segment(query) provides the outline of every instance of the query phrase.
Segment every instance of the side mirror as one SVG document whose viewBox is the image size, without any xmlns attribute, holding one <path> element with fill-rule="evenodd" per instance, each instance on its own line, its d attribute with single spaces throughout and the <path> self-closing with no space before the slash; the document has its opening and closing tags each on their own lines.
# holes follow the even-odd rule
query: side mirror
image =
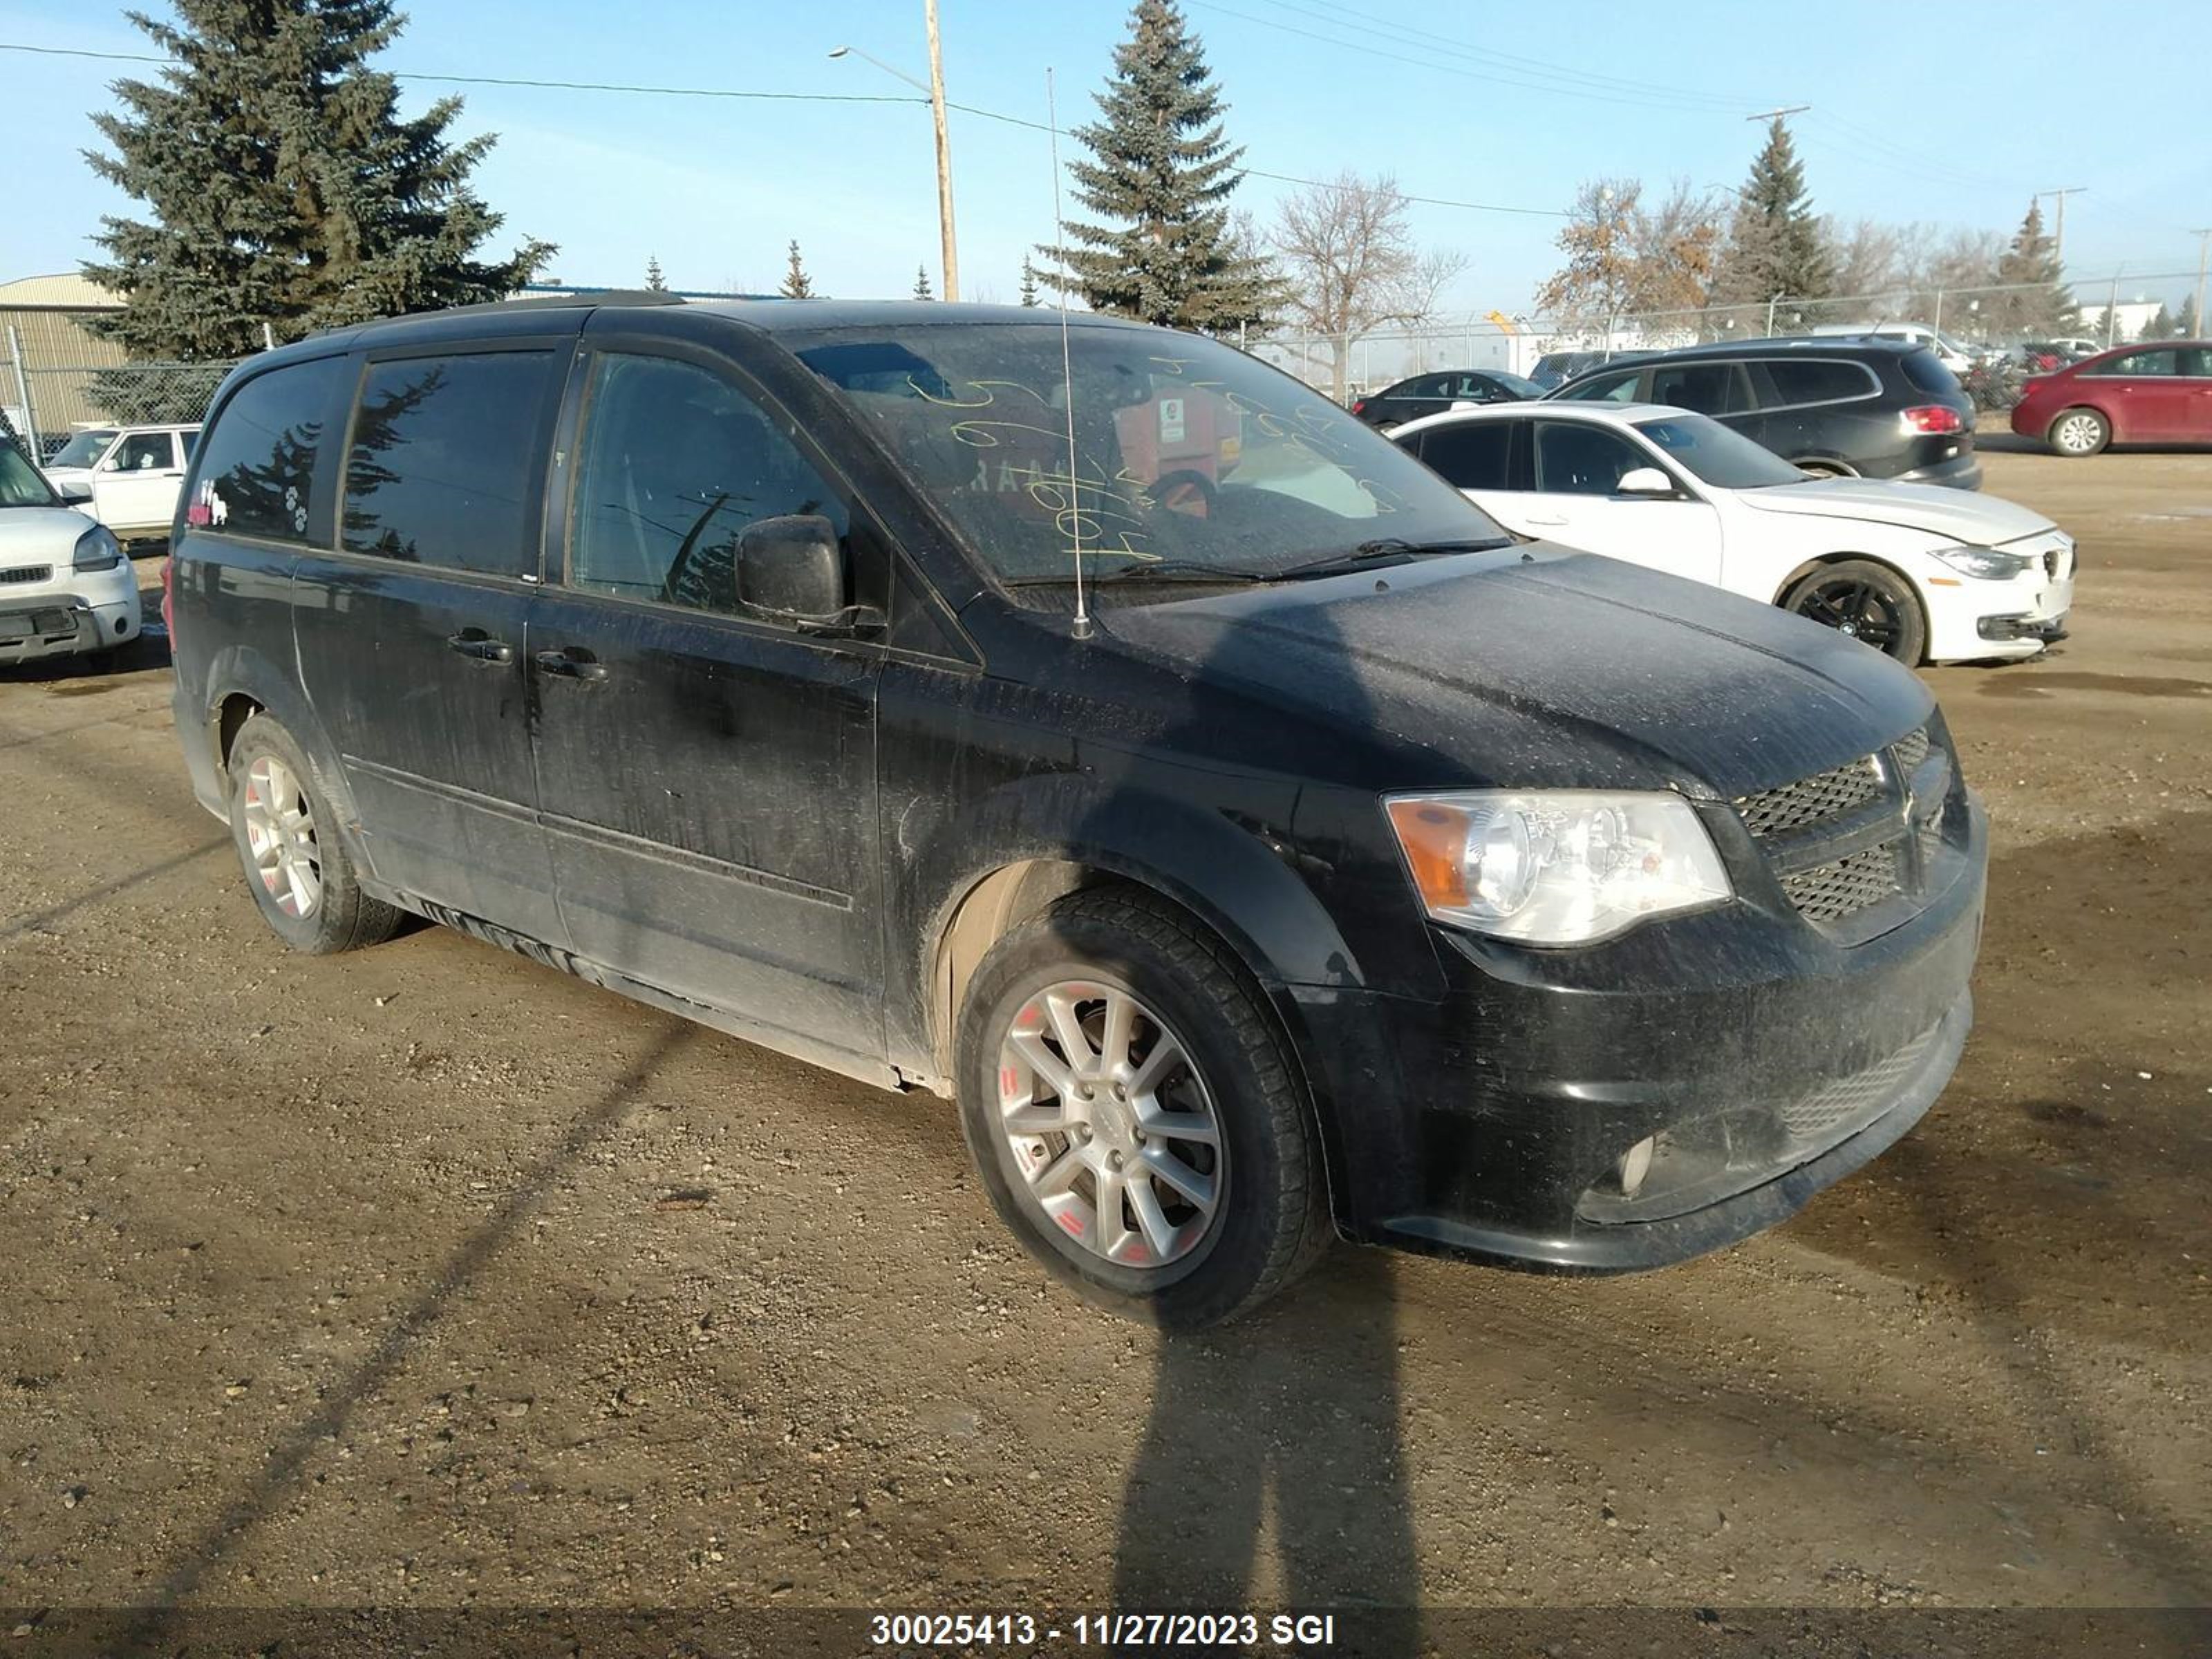
<svg viewBox="0 0 2212 1659">
<path fill-rule="evenodd" d="M 1479 401 L 1464 398 L 1454 399 L 1449 405 L 1450 410 L 1455 411 L 1458 410 L 1475 409 L 1482 406 Z"/>
<path fill-rule="evenodd" d="M 1621 477 L 1616 484 L 1614 493 L 1619 495 L 1645 497 L 1672 497 L 1677 494 L 1675 485 L 1663 471 L 1652 465 L 1632 468 Z"/>
<path fill-rule="evenodd" d="M 752 611 L 799 626 L 829 627 L 857 625 L 874 617 L 853 603 L 846 550 L 829 518 L 817 514 L 772 516 L 752 522 L 739 535 L 736 557 L 736 586 L 738 602 Z"/>
<path fill-rule="evenodd" d="M 56 492 L 59 499 L 65 506 L 78 506 L 91 502 L 94 495 L 89 485 L 82 483 L 71 482 L 56 486 Z"/>
</svg>

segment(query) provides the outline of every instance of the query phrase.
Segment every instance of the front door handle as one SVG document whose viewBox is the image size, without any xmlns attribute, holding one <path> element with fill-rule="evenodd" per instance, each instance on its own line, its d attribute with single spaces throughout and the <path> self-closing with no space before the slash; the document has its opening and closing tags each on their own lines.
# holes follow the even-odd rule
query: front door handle
<svg viewBox="0 0 2212 1659">
<path fill-rule="evenodd" d="M 575 678 L 590 683 L 603 682 L 607 677 L 607 669 L 587 653 L 574 647 L 561 650 L 548 650 L 536 653 L 534 659 L 539 670 L 548 674 Z"/>
<path fill-rule="evenodd" d="M 460 633 L 448 637 L 447 645 L 459 654 L 472 659 L 502 665 L 510 664 L 514 660 L 514 648 L 507 642 L 491 638 L 478 629 L 466 629 Z"/>
</svg>

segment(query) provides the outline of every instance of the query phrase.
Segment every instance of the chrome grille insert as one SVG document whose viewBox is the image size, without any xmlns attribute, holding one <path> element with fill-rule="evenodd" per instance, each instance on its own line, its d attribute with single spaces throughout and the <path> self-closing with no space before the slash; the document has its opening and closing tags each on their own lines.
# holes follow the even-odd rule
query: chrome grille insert
<svg viewBox="0 0 2212 1659">
<path fill-rule="evenodd" d="M 1798 911 L 1814 924 L 1832 927 L 1911 890 L 1932 866 L 1942 840 L 1941 805 L 1922 820 L 1931 797 L 1950 787 L 1948 772 L 1916 803 L 1911 791 L 1914 777 L 1938 750 L 1929 729 L 1922 726 L 1887 744 L 1887 772 L 1876 754 L 1773 789 L 1740 798 L 1734 804 L 1754 840 L 1766 846 L 1784 891 Z M 1865 810 L 1881 801 L 1894 805 L 1893 826 L 1875 845 L 1867 845 L 1869 830 L 1883 834 Z M 1824 830 L 1832 830 L 1837 844 L 1850 850 L 1822 859 Z"/>
<path fill-rule="evenodd" d="M 1882 786 L 1871 756 L 1779 787 L 1736 799 L 1735 805 L 1754 838 L 1775 837 L 1839 816 L 1881 797 Z"/>
<path fill-rule="evenodd" d="M 1895 843 L 1887 843 L 1845 855 L 1843 859 L 1782 878 L 1783 887 L 1800 912 L 1814 921 L 1839 921 L 1892 896 L 1900 890 Z"/>
</svg>

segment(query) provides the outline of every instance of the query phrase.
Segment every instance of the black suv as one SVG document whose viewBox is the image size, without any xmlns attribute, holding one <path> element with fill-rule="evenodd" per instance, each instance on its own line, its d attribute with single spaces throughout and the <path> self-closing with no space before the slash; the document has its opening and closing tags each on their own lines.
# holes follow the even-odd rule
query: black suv
<svg viewBox="0 0 2212 1659">
<path fill-rule="evenodd" d="M 1827 628 L 1626 563 L 1515 542 L 1420 463 L 1310 389 L 1221 343 L 1104 319 L 946 304 L 616 302 L 603 296 L 415 317 L 318 337 L 252 359 L 224 383 L 192 467 L 169 571 L 177 727 L 198 798 L 229 823 L 254 902 L 286 942 L 313 953 L 373 944 L 414 914 L 882 1087 L 951 1095 L 983 1182 L 1007 1221 L 1052 1272 L 1099 1299 L 1170 1325 L 1224 1319 L 1287 1282 L 1332 1235 L 1568 1271 L 1648 1267 L 1722 1244 L 1779 1219 L 1904 1134 L 1945 1085 L 1964 1041 L 1984 889 L 1985 830 L 1928 692 L 1911 673 Z"/>
<path fill-rule="evenodd" d="M 1689 348 L 1664 354 L 1630 368 L 1614 367 L 1582 375 L 1547 394 L 1551 398 L 1664 404 L 1692 410 L 1720 421 L 1817 477 L 1869 477 L 1975 489 L 1981 484 L 1982 468 L 1973 449 L 1975 406 L 1948 368 L 1928 349 L 1908 343 L 1844 337 L 1767 340 Z"/>
<path fill-rule="evenodd" d="M 1543 389 L 1534 381 L 1502 370 L 1437 371 L 1406 379 L 1382 391 L 1360 397 L 1350 404 L 1351 413 L 1365 422 L 1386 432 L 1413 420 L 1459 408 L 1534 398 L 1540 395 Z"/>
</svg>

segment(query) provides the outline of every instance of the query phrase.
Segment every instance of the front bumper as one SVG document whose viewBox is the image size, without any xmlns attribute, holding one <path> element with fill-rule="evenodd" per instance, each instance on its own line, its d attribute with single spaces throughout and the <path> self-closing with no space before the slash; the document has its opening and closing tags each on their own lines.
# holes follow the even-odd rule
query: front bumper
<svg viewBox="0 0 2212 1659">
<path fill-rule="evenodd" d="M 97 651 L 126 643 L 138 635 L 141 623 L 138 599 L 134 590 L 127 599 L 108 599 L 91 604 L 82 593 L 58 594 L 30 599 L 0 594 L 0 664 L 12 664 Z"/>
<path fill-rule="evenodd" d="M 1537 952 L 1442 929 L 1437 934 L 1450 989 L 1438 1002 L 1337 990 L 1297 992 L 1321 1082 L 1340 1107 L 1329 1151 L 1341 1226 L 1361 1240 L 1547 1271 L 1613 1272 L 1661 1266 L 1719 1247 L 1777 1223 L 1896 1141 L 1923 1115 L 1951 1077 L 1972 1020 L 1968 981 L 1979 940 L 1986 854 L 1985 821 L 1963 792 L 1946 810 L 1948 846 L 1934 860 L 1925 905 L 1907 922 L 1849 947 L 1754 893 L 1714 911 L 1647 927 L 1589 951 Z M 1634 1199 L 1619 1186 L 1622 1157 L 1649 1136 L 1660 1150 Z"/>
</svg>

